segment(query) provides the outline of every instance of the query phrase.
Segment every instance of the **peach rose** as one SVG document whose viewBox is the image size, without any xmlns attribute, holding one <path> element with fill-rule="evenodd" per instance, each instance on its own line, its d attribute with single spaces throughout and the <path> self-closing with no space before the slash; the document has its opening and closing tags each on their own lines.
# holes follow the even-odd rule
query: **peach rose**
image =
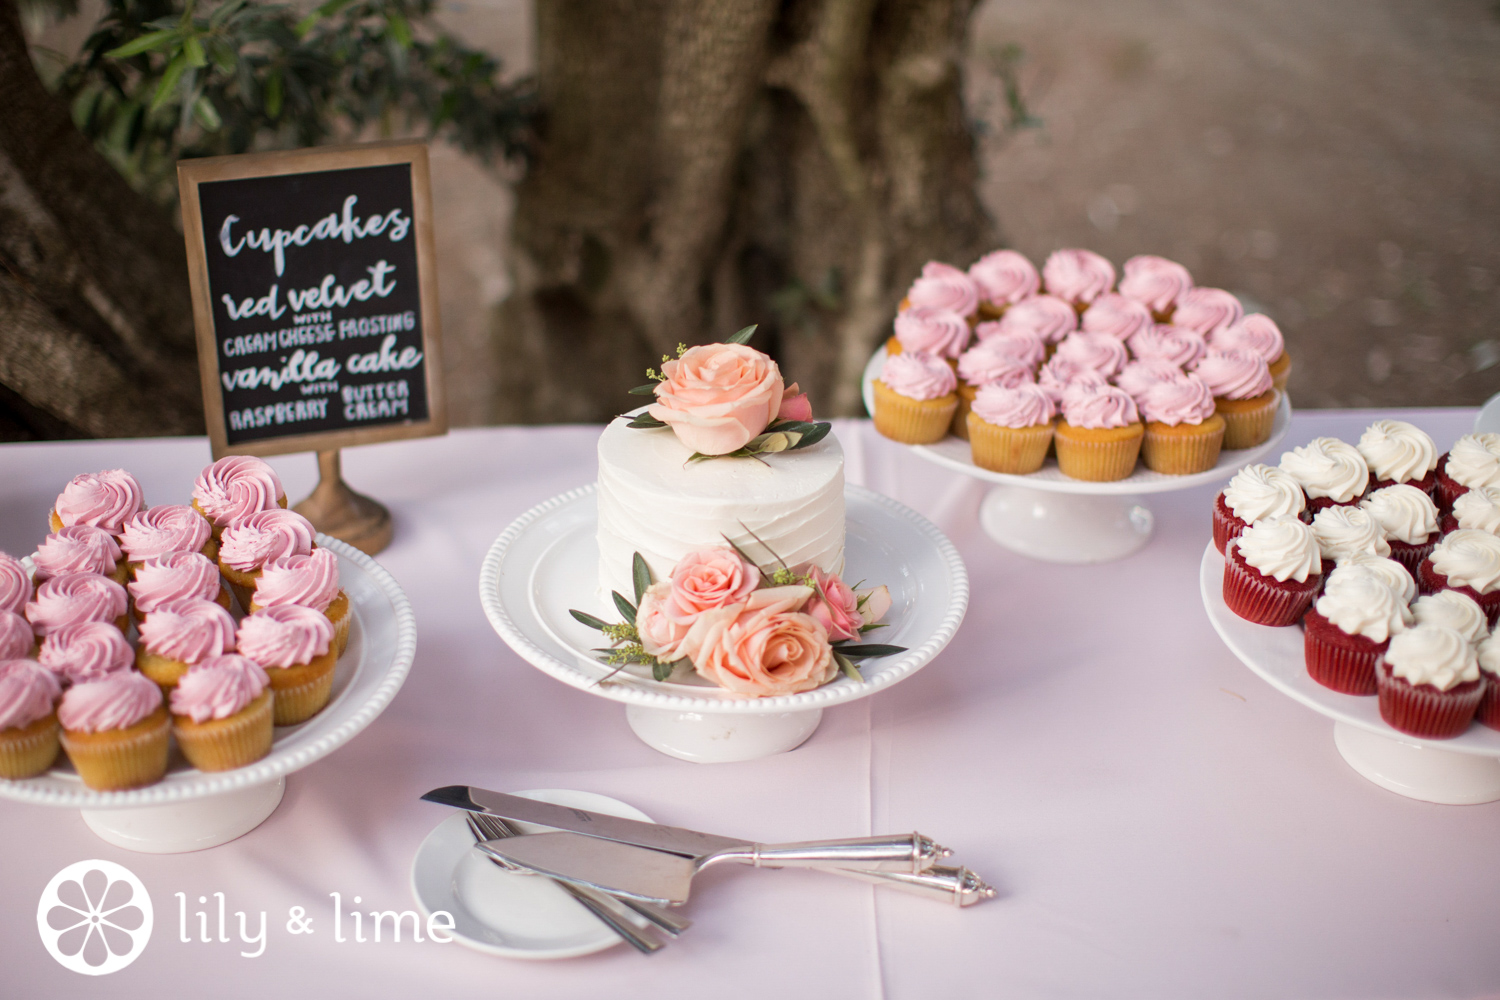
<svg viewBox="0 0 1500 1000">
<path fill-rule="evenodd" d="M 793 383 L 784 389 L 783 399 L 777 414 L 777 419 L 810 422 L 814 419 L 810 402 L 806 393 L 800 392 L 797 383 Z"/>
<path fill-rule="evenodd" d="M 689 627 L 698 615 L 705 611 L 744 602 L 760 582 L 761 576 L 757 567 L 743 558 L 731 547 L 721 546 L 693 552 L 681 559 L 673 569 L 670 579 L 670 593 L 664 604 L 664 613 L 677 624 Z"/>
<path fill-rule="evenodd" d="M 858 596 L 836 574 L 826 573 L 813 565 L 808 571 L 816 584 L 815 593 L 803 610 L 822 624 L 832 642 L 859 638 L 861 626 L 864 622 L 860 613 Z"/>
<path fill-rule="evenodd" d="M 657 402 L 648 407 L 650 415 L 670 425 L 680 441 L 692 451 L 706 455 L 724 455 L 741 448 L 761 432 L 779 412 L 784 394 L 783 381 L 776 363 L 766 355 L 747 346 L 721 343 L 690 348 L 679 359 L 666 361 L 661 372 L 666 378 L 655 386 Z"/>
<path fill-rule="evenodd" d="M 678 650 L 689 629 L 688 624 L 675 621 L 666 611 L 672 589 L 671 582 L 661 581 L 648 588 L 642 596 L 637 611 L 636 624 L 637 632 L 645 652 L 665 662 L 672 662 L 680 658 Z"/>
<path fill-rule="evenodd" d="M 813 595 L 810 587 L 788 586 L 756 590 L 746 602 L 702 613 L 679 648 L 679 654 L 689 656 L 699 674 L 729 692 L 746 697 L 766 697 L 812 690 L 833 679 L 838 673 L 825 628 L 816 618 L 797 610 Z"/>
<path fill-rule="evenodd" d="M 892 600 L 887 586 L 883 585 L 876 588 L 856 592 L 857 597 L 861 603 L 860 610 L 862 624 L 869 625 L 880 621 L 889 611 L 892 605 Z"/>
</svg>

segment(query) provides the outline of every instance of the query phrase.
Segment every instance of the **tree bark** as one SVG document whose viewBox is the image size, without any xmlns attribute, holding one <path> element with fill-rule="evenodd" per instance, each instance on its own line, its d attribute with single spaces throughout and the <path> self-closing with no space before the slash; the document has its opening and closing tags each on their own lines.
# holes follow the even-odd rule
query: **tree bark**
<svg viewBox="0 0 1500 1000">
<path fill-rule="evenodd" d="M 977 198 L 974 150 L 962 109 L 960 58 L 973 0 L 559 0 L 537 6 L 540 149 L 520 189 L 513 233 L 516 291 L 497 313 L 496 339 L 503 361 L 495 415 L 504 421 L 603 420 L 629 405 L 622 393 L 678 344 L 716 340 L 751 322 L 762 324 L 754 344 L 776 355 L 787 378 L 811 391 L 820 415 L 858 413 L 860 371 L 884 335 L 904 288 L 929 258 L 965 263 L 996 242 L 995 229 Z"/>
<path fill-rule="evenodd" d="M 203 417 L 183 240 L 161 209 L 136 192 L 73 125 L 65 105 L 45 89 L 31 62 L 14 0 L 0 0 L 0 189 L 0 433 L 9 437 L 130 436 L 203 433 Z"/>
</svg>

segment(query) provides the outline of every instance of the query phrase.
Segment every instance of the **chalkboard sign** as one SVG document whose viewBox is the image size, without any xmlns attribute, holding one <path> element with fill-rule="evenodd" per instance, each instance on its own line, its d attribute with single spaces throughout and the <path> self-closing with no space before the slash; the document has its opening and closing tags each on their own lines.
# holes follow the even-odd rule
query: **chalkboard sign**
<svg viewBox="0 0 1500 1000">
<path fill-rule="evenodd" d="M 446 432 L 427 150 L 421 143 L 398 142 L 181 161 L 178 168 L 208 430 L 215 457 L 228 453 L 268 454 L 336 448 Z"/>
</svg>

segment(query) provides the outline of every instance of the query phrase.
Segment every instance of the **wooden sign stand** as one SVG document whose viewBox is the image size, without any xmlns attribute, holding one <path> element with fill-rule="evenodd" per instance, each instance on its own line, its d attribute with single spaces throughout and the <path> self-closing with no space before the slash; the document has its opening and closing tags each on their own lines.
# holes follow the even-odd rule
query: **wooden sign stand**
<svg viewBox="0 0 1500 1000">
<path fill-rule="evenodd" d="M 377 501 L 354 491 L 343 481 L 341 474 L 341 451 L 334 450 L 317 452 L 320 480 L 312 494 L 292 508 L 309 520 L 318 530 L 348 543 L 370 555 L 376 554 L 388 546 L 393 536 L 394 525 L 389 510 Z"/>
</svg>

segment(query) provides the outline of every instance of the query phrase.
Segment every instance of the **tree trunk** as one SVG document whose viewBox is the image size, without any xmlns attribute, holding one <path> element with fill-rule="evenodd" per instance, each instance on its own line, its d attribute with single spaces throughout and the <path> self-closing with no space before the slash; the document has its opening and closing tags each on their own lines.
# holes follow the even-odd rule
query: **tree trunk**
<svg viewBox="0 0 1500 1000">
<path fill-rule="evenodd" d="M 162 210 L 136 192 L 73 125 L 65 105 L 45 89 L 31 62 L 14 0 L 0 0 L 0 189 L 0 436 L 9 437 L 106 437 L 203 433 L 203 417 L 183 240 Z"/>
<path fill-rule="evenodd" d="M 513 235 L 517 289 L 496 316 L 502 375 L 495 416 L 504 421 L 602 420 L 629 405 L 624 391 L 678 344 L 716 340 L 751 322 L 762 324 L 754 344 L 776 355 L 787 378 L 810 390 L 820 416 L 859 412 L 859 372 L 885 334 L 903 290 L 929 258 L 965 263 L 995 243 L 994 228 L 977 198 L 974 150 L 961 103 L 960 57 L 973 0 L 558 0 L 537 5 L 540 149 L 520 189 Z"/>
</svg>

